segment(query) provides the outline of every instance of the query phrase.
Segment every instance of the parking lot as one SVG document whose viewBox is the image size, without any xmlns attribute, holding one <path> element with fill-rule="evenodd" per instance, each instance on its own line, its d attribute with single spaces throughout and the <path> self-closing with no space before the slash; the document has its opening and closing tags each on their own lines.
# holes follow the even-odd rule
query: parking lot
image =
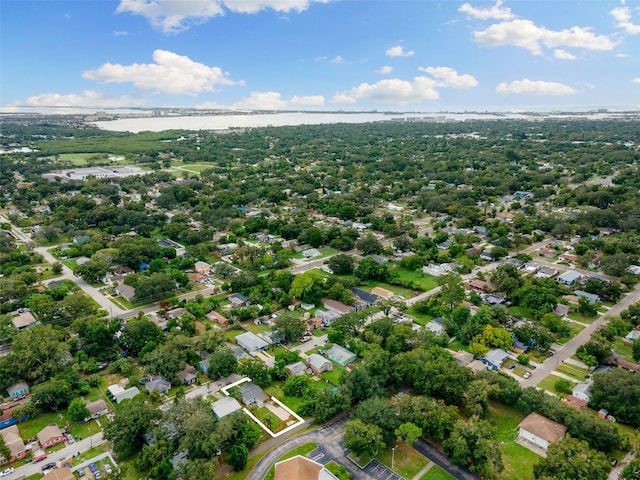
<svg viewBox="0 0 640 480">
<path fill-rule="evenodd" d="M 319 429 L 321 432 L 330 434 L 335 433 L 341 433 L 344 429 L 344 425 L 350 416 L 346 415 L 342 415 L 344 416 L 339 417 L 332 422 L 323 426 Z"/>
<path fill-rule="evenodd" d="M 379 480 L 403 480 L 403 478 L 376 460 L 372 460 L 364 469 L 364 471 L 373 477 Z"/>
</svg>

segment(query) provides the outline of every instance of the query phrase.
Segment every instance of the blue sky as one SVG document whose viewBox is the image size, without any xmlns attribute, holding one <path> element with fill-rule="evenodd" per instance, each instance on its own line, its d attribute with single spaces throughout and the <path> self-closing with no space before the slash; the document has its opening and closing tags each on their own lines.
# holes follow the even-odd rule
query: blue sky
<svg viewBox="0 0 640 480">
<path fill-rule="evenodd" d="M 640 1 L 570 0 L 473 1 L 389 0 L 187 0 L 55 1 L 1 0 L 0 5 L 0 102 L 4 111 L 51 106 L 82 107 L 186 107 L 256 109 L 437 111 L 442 110 L 577 109 L 591 106 L 640 108 Z"/>
</svg>

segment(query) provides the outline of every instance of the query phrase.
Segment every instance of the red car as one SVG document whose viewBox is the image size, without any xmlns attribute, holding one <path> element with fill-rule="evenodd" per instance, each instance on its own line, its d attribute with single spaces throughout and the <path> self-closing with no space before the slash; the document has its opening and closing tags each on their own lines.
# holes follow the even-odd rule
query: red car
<svg viewBox="0 0 640 480">
<path fill-rule="evenodd" d="M 35 458 L 34 457 L 33 463 L 36 463 L 44 460 L 48 458 L 48 456 L 46 455 L 41 455 Z"/>
</svg>

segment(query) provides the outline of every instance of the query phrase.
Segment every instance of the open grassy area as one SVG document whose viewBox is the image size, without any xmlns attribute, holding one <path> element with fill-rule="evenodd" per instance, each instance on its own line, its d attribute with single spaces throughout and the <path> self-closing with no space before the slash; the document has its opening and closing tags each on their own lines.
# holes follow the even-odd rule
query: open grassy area
<svg viewBox="0 0 640 480">
<path fill-rule="evenodd" d="M 333 461 L 331 461 L 325 465 L 326 469 L 330 471 L 338 480 L 351 480 L 354 476 L 346 470 L 343 465 L 340 465 Z"/>
<path fill-rule="evenodd" d="M 567 316 L 571 319 L 578 322 L 586 324 L 590 324 L 594 321 L 599 317 L 599 315 L 593 316 L 585 316 L 575 311 L 571 311 Z"/>
<path fill-rule="evenodd" d="M 317 444 L 313 443 L 307 443 L 290 451 L 284 455 L 279 458 L 275 463 L 294 457 L 298 455 L 305 456 L 317 448 Z M 273 480 L 275 473 L 275 466 L 272 466 L 269 470 L 267 474 L 264 478 L 264 480 Z M 245 473 L 246 472 L 250 471 L 245 469 Z"/>
<path fill-rule="evenodd" d="M 408 270 L 400 268 L 393 271 L 401 282 L 412 282 L 415 287 L 424 291 L 428 291 L 439 286 L 438 278 L 422 272 Z"/>
<path fill-rule="evenodd" d="M 621 337 L 616 337 L 614 344 L 614 352 L 624 356 L 626 360 L 634 362 L 632 348 L 629 344 L 625 343 Z"/>
<path fill-rule="evenodd" d="M 541 381 L 538 385 L 541 388 L 561 397 L 567 396 L 566 394 L 558 391 L 555 387 L 555 383 L 559 380 L 561 380 L 564 378 L 554 375 L 555 374 L 550 374 Z M 574 387 L 578 382 L 572 382 Z"/>
<path fill-rule="evenodd" d="M 567 363 L 563 363 L 557 367 L 556 370 L 572 377 L 581 382 L 585 381 L 589 373 L 588 369 L 582 368 L 572 364 Z"/>
<path fill-rule="evenodd" d="M 416 323 L 423 326 L 425 325 L 434 318 L 433 316 L 426 314 L 421 314 L 416 312 L 413 306 L 412 307 L 408 309 L 406 313 L 412 317 Z"/>
<path fill-rule="evenodd" d="M 530 309 L 522 306 L 509 306 L 507 309 L 510 314 L 524 318 L 533 318 L 532 314 Z"/>
<path fill-rule="evenodd" d="M 402 444 L 395 450 L 394 462 L 394 466 L 393 470 L 406 479 L 412 479 L 429 463 L 428 459 L 411 447 Z M 380 462 L 390 468 L 391 468 L 392 458 L 392 449 L 389 448 L 376 457 Z"/>
<path fill-rule="evenodd" d="M 557 339 L 557 343 L 562 344 L 566 343 L 568 341 L 576 335 L 585 328 L 587 328 L 585 326 L 575 322 L 572 322 L 569 324 L 571 328 L 571 334 L 568 336 Z"/>
<path fill-rule="evenodd" d="M 525 418 L 524 414 L 514 409 L 495 403 L 489 408 L 489 421 L 496 426 L 497 432 L 497 439 L 501 449 L 504 471 L 499 474 L 500 479 L 508 480 L 512 479 L 525 480 L 533 480 L 533 466 L 542 458 L 514 441 L 517 436 L 517 425 Z"/>
<path fill-rule="evenodd" d="M 339 385 L 342 374 L 346 369 L 334 363 L 332 371 L 323 372 L 322 377 L 335 385 Z"/>
<path fill-rule="evenodd" d="M 383 288 L 390 291 L 395 294 L 406 299 L 410 298 L 414 295 L 414 291 L 410 289 L 386 283 L 381 283 L 373 280 L 369 280 L 362 283 L 359 287 L 363 290 L 370 292 L 374 287 L 378 287 Z"/>
<path fill-rule="evenodd" d="M 432 466 L 428 472 L 419 479 L 421 480 L 455 480 L 455 477 L 437 465 Z"/>
</svg>

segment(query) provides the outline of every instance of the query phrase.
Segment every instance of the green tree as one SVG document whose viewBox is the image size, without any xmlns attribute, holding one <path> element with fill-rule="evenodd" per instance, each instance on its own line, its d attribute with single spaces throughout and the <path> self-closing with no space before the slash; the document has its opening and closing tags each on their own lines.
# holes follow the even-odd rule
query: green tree
<svg viewBox="0 0 640 480">
<path fill-rule="evenodd" d="M 236 471 L 240 471 L 244 470 L 248 460 L 248 449 L 243 443 L 238 445 L 234 445 L 231 449 L 227 461 L 232 468 Z"/>
<path fill-rule="evenodd" d="M 322 274 L 316 270 L 311 270 L 296 276 L 291 285 L 289 292 L 290 296 L 304 300 L 315 297 L 316 288 L 324 283 L 324 278 Z"/>
<path fill-rule="evenodd" d="M 579 313 L 587 317 L 593 317 L 597 316 L 598 312 L 596 306 L 592 302 L 585 298 L 581 297 L 579 300 L 577 309 Z"/>
<path fill-rule="evenodd" d="M 640 457 L 636 457 L 624 467 L 623 471 L 622 471 L 620 479 L 623 480 L 640 480 Z"/>
<path fill-rule="evenodd" d="M 602 480 L 607 479 L 610 468 L 606 456 L 601 452 L 589 448 L 587 442 L 578 440 L 567 434 L 563 439 L 550 445 L 547 451 L 547 457 L 534 466 L 534 475 L 536 479 L 546 480 L 559 479 Z"/>
<path fill-rule="evenodd" d="M 104 430 L 104 437 L 108 440 L 113 442 L 114 452 L 119 456 L 126 458 L 130 457 L 141 449 L 143 444 L 143 434 L 149 430 L 154 422 L 160 419 L 162 415 L 161 411 L 151 404 L 147 402 L 142 398 L 134 398 L 120 403 L 116 408 L 113 420 L 106 423 Z"/>
<path fill-rule="evenodd" d="M 385 446 L 383 439 L 382 431 L 379 426 L 364 423 L 360 420 L 356 419 L 345 423 L 345 432 L 343 438 L 344 447 L 352 450 L 358 458 L 365 456 L 374 456 L 379 452 L 383 450 Z"/>
<path fill-rule="evenodd" d="M 422 434 L 421 428 L 410 422 L 407 422 L 400 425 L 395 431 L 397 441 L 405 444 L 405 459 L 408 454 L 408 450 L 409 446 L 416 442 Z"/>
<path fill-rule="evenodd" d="M 68 351 L 68 346 L 64 341 L 64 331 L 48 325 L 37 325 L 19 332 L 14 336 L 12 345 L 13 353 L 12 360 L 18 367 L 18 372 L 22 378 L 40 382 L 52 377 L 61 370 L 64 358 Z"/>
<path fill-rule="evenodd" d="M 81 398 L 74 398 L 70 403 L 67 411 L 70 417 L 76 422 L 80 422 L 89 416 L 90 412 L 85 403 Z"/>
<path fill-rule="evenodd" d="M 53 378 L 47 382 L 39 385 L 33 390 L 31 401 L 40 409 L 46 411 L 57 411 L 67 406 L 73 397 L 72 389 L 70 384 L 64 380 L 59 378 Z"/>
<path fill-rule="evenodd" d="M 380 254 L 383 250 L 382 244 L 380 242 L 373 234 L 370 233 L 358 240 L 356 244 L 357 248 L 361 251 L 363 255 Z"/>
<path fill-rule="evenodd" d="M 343 254 L 338 254 L 340 255 L 335 255 L 328 260 L 327 263 L 329 267 L 335 274 L 340 275 L 345 274 L 349 274 L 353 273 L 354 269 L 354 259 L 351 255 Z"/>
<path fill-rule="evenodd" d="M 636 340 L 635 340 L 632 346 L 632 355 L 634 360 L 640 362 L 640 339 Z"/>
<path fill-rule="evenodd" d="M 621 368 L 616 368 L 611 371 L 594 375 L 591 391 L 590 403 L 595 409 L 605 408 L 620 422 L 632 425 L 636 427 L 640 426 L 640 378 L 639 376 Z"/>
<path fill-rule="evenodd" d="M 1 458 L 10 465 L 11 465 L 12 458 L 11 451 L 9 447 L 6 443 L 3 436 L 0 436 L 0 458 Z"/>
<path fill-rule="evenodd" d="M 284 313 L 276 320 L 276 324 L 273 330 L 275 335 L 287 342 L 294 342 L 299 340 L 303 335 L 306 330 L 306 327 L 304 319 L 290 313 Z"/>
<path fill-rule="evenodd" d="M 164 333 L 154 323 L 143 317 L 130 320 L 122 330 L 122 334 L 119 340 L 120 344 L 125 351 L 131 355 L 137 357 L 145 346 L 150 343 L 157 345 L 161 342 L 164 337 Z"/>
<path fill-rule="evenodd" d="M 76 267 L 74 274 L 81 277 L 88 283 L 97 283 L 105 277 L 109 269 L 109 261 L 104 256 L 98 255 L 94 255 L 90 260 L 83 264 Z"/>
<path fill-rule="evenodd" d="M 448 306 L 450 311 L 465 298 L 465 292 L 461 277 L 453 272 L 440 277 L 440 288 L 441 288 L 439 296 L 443 303 Z"/>
<path fill-rule="evenodd" d="M 343 412 L 349 408 L 351 403 L 347 395 L 340 390 L 320 389 L 304 398 L 300 408 L 300 415 L 313 416 L 315 424 L 320 424 L 325 422 L 331 418 Z"/>
<path fill-rule="evenodd" d="M 210 366 L 208 372 L 210 374 L 215 375 L 221 378 L 227 377 L 238 370 L 238 362 L 233 352 L 227 346 L 216 350 L 211 354 L 210 361 Z"/>
</svg>

